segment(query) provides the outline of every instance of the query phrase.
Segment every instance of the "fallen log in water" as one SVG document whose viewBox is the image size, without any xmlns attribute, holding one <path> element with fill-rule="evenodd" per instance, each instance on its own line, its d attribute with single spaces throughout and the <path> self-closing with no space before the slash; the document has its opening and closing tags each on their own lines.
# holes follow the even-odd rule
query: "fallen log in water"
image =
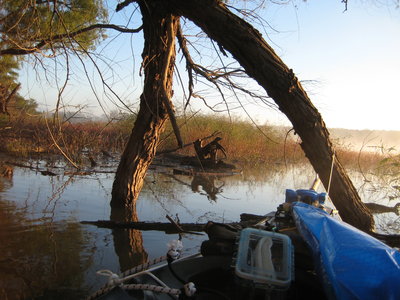
<svg viewBox="0 0 400 300">
<path fill-rule="evenodd" d="M 116 229 L 126 229 L 149 230 L 164 231 L 168 233 L 193 233 L 204 232 L 206 227 L 210 222 L 206 223 L 176 223 L 172 218 L 167 215 L 166 217 L 171 223 L 155 222 L 121 222 L 109 220 L 85 221 L 79 222 L 82 224 L 87 224 L 92 225 L 103 228 Z M 240 222 L 223 223 L 227 226 L 240 227 L 246 227 L 251 226 L 258 223 L 261 219 L 265 219 L 266 216 L 262 216 L 251 214 L 244 213 L 240 215 Z"/>
<path fill-rule="evenodd" d="M 179 233 L 202 234 L 198 232 L 203 232 L 208 223 L 179 223 L 180 230 L 174 223 L 150 222 L 119 222 L 108 220 L 99 220 L 97 221 L 82 221 L 79 223 L 93 225 L 101 228 L 118 229 L 130 229 L 145 230 L 164 231 L 169 234 Z M 392 247 L 400 247 L 400 235 L 382 234 L 373 232 L 369 232 L 370 235 Z M 245 227 L 253 225 L 261 218 L 266 216 L 260 216 L 249 214 L 241 214 L 242 220 L 241 222 L 224 223 L 228 226 L 239 227 Z"/>
<path fill-rule="evenodd" d="M 182 232 L 175 225 L 171 223 L 153 222 L 119 222 L 108 220 L 100 220 L 96 221 L 82 221 L 81 224 L 87 224 L 92 225 L 103 228 L 116 229 L 120 228 L 121 229 L 128 229 L 149 230 L 164 231 L 168 233 L 177 233 Z M 181 223 L 179 225 L 184 232 L 203 232 L 206 225 L 206 223 Z"/>
<path fill-rule="evenodd" d="M 93 225 L 101 228 L 118 229 L 130 229 L 145 230 L 164 231 L 167 233 L 184 233 L 199 234 L 199 232 L 204 232 L 206 227 L 208 223 L 179 223 L 179 226 L 173 223 L 153 222 L 120 222 L 108 220 L 98 220 L 96 221 L 82 221 L 79 223 L 84 224 Z M 224 225 L 238 228 L 251 226 L 257 223 L 260 219 L 252 219 L 254 220 L 247 219 L 247 220 L 239 222 L 224 223 Z"/>
</svg>

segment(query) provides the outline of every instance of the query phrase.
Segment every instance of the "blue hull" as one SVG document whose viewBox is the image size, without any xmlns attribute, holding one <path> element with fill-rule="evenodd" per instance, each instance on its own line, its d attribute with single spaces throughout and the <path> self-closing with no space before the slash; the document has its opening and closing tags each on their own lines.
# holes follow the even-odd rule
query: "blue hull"
<svg viewBox="0 0 400 300">
<path fill-rule="evenodd" d="M 293 215 L 297 228 L 312 251 L 319 275 L 323 282 L 326 293 L 333 299 L 386 299 L 400 299 L 400 252 L 388 246 L 367 234 L 345 223 L 333 218 L 322 210 L 307 204 L 296 201 L 293 205 Z"/>
</svg>

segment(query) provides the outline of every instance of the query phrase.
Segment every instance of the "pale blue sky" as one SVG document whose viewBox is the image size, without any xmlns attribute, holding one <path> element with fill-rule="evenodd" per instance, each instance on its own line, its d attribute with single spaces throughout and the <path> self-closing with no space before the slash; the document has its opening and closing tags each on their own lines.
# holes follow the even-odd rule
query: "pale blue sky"
<svg viewBox="0 0 400 300">
<path fill-rule="evenodd" d="M 400 85 L 398 73 L 400 66 L 400 12 L 392 7 L 372 5 L 366 1 L 360 2 L 350 1 L 348 11 L 343 12 L 343 4 L 338 1 L 309 1 L 305 4 L 298 5 L 297 9 L 285 7 L 278 9 L 273 22 L 280 31 L 288 31 L 288 34 L 275 34 L 270 38 L 280 46 L 275 48 L 285 63 L 290 66 L 301 80 L 317 80 L 316 84 L 307 88 L 312 101 L 318 108 L 326 122 L 328 127 L 337 127 L 361 129 L 393 129 L 400 130 L 400 125 L 398 113 L 400 106 Z"/>
<path fill-rule="evenodd" d="M 310 0 L 306 2 L 299 1 L 280 6 L 267 3 L 260 15 L 275 29 L 260 30 L 266 39 L 289 67 L 293 69 L 300 80 L 311 81 L 305 87 L 312 101 L 319 110 L 328 127 L 338 127 L 356 129 L 377 129 L 400 130 L 399 114 L 400 106 L 400 86 L 398 73 L 400 69 L 400 9 L 395 9 L 388 0 L 388 5 L 376 5 L 377 1 L 349 1 L 348 12 L 343 12 L 344 7 L 340 0 L 323 1 L 319 0 Z M 104 76 L 124 101 L 132 104 L 136 101 L 141 89 L 140 79 L 138 75 L 141 58 L 142 40 L 136 35 L 132 37 L 120 37 L 108 44 L 103 53 L 115 70 L 112 74 L 105 65 L 98 60 L 100 66 L 104 71 Z M 23 94 L 36 99 L 49 110 L 53 108 L 57 98 L 56 81 L 50 78 L 47 84 L 43 72 L 35 73 L 29 65 L 22 70 Z M 80 61 L 75 59 L 71 61 L 73 69 L 73 79 L 63 95 L 63 102 L 66 106 L 81 103 L 89 105 L 93 111 L 99 111 L 97 102 L 92 94 L 84 72 L 80 66 Z M 286 117 L 270 108 L 248 105 L 247 109 L 259 123 L 267 122 L 279 125 L 286 122 Z M 95 89 L 107 112 L 116 108 L 109 98 L 118 101 L 98 84 L 98 77 L 91 67 L 88 68 L 89 77 L 93 79 Z M 114 20 L 119 24 L 130 16 L 127 11 L 113 16 Z M 58 75 L 61 87 L 64 73 L 59 67 Z M 140 24 L 140 19 L 135 15 L 135 25 Z M 49 61 L 49 70 L 55 65 Z M 131 48 L 135 56 L 133 61 Z"/>
</svg>

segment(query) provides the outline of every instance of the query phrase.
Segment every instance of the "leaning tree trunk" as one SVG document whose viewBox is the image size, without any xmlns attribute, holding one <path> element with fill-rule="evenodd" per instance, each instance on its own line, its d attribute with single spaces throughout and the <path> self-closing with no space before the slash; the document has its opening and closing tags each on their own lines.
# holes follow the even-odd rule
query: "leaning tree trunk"
<svg viewBox="0 0 400 300">
<path fill-rule="evenodd" d="M 140 99 L 140 109 L 131 134 L 120 161 L 113 184 L 111 205 L 127 208 L 126 213 L 133 209 L 138 196 L 141 190 L 146 173 L 155 155 L 157 145 L 172 106 L 170 99 L 172 95 L 172 80 L 175 57 L 175 39 L 179 18 L 164 13 L 162 9 L 150 2 L 140 2 L 140 7 L 143 19 L 143 31 L 145 39 L 145 43 L 142 56 L 143 60 L 142 64 L 145 76 L 144 89 Z"/>
<path fill-rule="evenodd" d="M 229 51 L 245 70 L 247 74 L 253 78 L 262 86 L 278 105 L 280 110 L 289 118 L 296 132 L 302 140 L 301 146 L 326 188 L 328 187 L 330 180 L 330 173 L 334 152 L 332 145 L 329 138 L 329 133 L 319 113 L 312 103 L 291 69 L 288 68 L 265 41 L 259 32 L 246 22 L 229 11 L 221 1 L 215 0 L 169 0 L 168 4 L 174 14 L 181 15 L 191 20 L 222 47 Z M 333 173 L 331 180 L 330 196 L 343 220 L 365 231 L 371 231 L 374 227 L 373 217 L 362 202 L 356 190 L 340 162 L 336 158 L 334 162 Z"/>
</svg>

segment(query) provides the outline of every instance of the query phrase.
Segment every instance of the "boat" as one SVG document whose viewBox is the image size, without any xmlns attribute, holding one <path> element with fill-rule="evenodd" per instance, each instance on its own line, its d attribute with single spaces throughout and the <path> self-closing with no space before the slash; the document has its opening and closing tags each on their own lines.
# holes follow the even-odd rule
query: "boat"
<svg viewBox="0 0 400 300">
<path fill-rule="evenodd" d="M 179 240 L 172 242 L 166 256 L 118 275 L 107 271 L 100 271 L 101 274 L 109 276 L 109 282 L 88 299 L 124 299 L 292 299 L 400 299 L 400 254 L 398 250 L 390 247 L 367 234 L 341 221 L 336 212 L 325 206 L 326 193 L 317 193 L 314 189 L 306 190 L 293 190 L 287 189 L 285 202 L 278 207 L 276 212 L 270 213 L 252 227 L 239 228 L 224 224 L 209 222 L 205 229 L 209 237 L 201 246 L 201 253 L 178 259 L 182 246 Z"/>
</svg>

